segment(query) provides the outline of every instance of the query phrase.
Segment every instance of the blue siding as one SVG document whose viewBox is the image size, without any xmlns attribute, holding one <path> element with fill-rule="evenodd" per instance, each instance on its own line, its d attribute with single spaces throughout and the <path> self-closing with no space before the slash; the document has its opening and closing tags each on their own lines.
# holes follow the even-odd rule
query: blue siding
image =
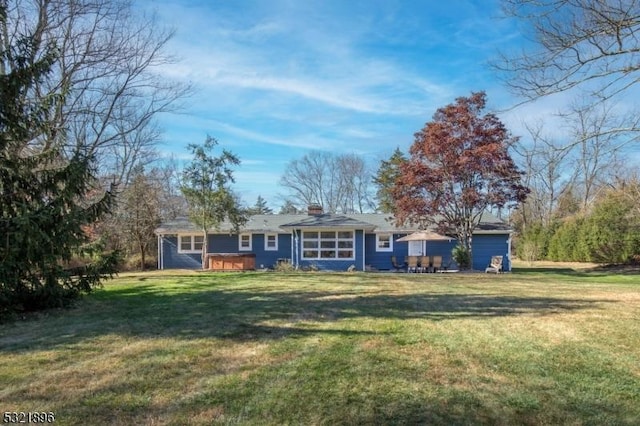
<svg viewBox="0 0 640 426">
<path fill-rule="evenodd" d="M 201 254 L 186 254 L 178 253 L 177 236 L 175 235 L 166 235 L 162 237 L 162 261 L 164 269 L 201 269 Z"/>
<path fill-rule="evenodd" d="M 282 258 L 291 259 L 291 234 L 278 234 L 278 251 L 264 251 L 264 234 L 252 234 L 252 251 L 239 251 L 239 239 L 238 235 L 221 234 L 208 234 L 208 253 L 254 253 L 256 256 L 255 261 L 257 269 L 262 267 L 269 268 L 275 266 L 277 260 Z M 162 237 L 163 269 L 201 269 L 201 254 L 178 253 L 177 239 L 177 235 L 166 235 Z"/>
<path fill-rule="evenodd" d="M 453 259 L 451 254 L 453 249 L 457 244 L 456 239 L 451 241 L 427 241 L 425 246 L 426 250 L 426 255 L 430 256 L 437 255 L 442 256 L 442 262 L 443 266 L 448 266 L 448 269 L 459 269 L 458 265 Z"/>
<path fill-rule="evenodd" d="M 208 253 L 251 253 L 250 251 L 242 252 L 239 251 L 239 239 L 238 235 L 220 234 L 208 234 Z"/>
<path fill-rule="evenodd" d="M 398 261 L 403 263 L 404 257 L 408 255 L 408 243 L 404 242 L 396 242 L 397 239 L 402 237 L 407 234 L 393 234 L 393 252 L 380 252 L 376 251 L 376 234 L 367 234 L 365 238 L 365 254 L 366 264 L 371 266 L 378 270 L 388 270 L 392 269 L 391 257 L 395 255 Z"/>
<path fill-rule="evenodd" d="M 473 269 L 483 271 L 490 263 L 491 257 L 499 255 L 503 256 L 503 270 L 509 271 L 508 234 L 500 234 L 498 235 L 475 235 L 472 240 L 473 260 Z"/>
<path fill-rule="evenodd" d="M 407 234 L 393 234 L 393 252 L 380 252 L 376 251 L 376 238 L 375 234 L 367 234 L 366 239 L 366 264 L 372 266 L 378 270 L 388 270 L 392 269 L 391 256 L 396 256 L 398 262 L 402 263 L 408 254 L 409 242 L 397 242 L 397 239 Z M 426 250 L 425 255 L 430 256 L 438 255 L 442 256 L 443 265 L 449 265 L 449 269 L 457 269 L 457 264 L 451 259 L 451 252 L 456 244 L 456 240 L 449 241 L 427 241 L 425 246 Z"/>
<path fill-rule="evenodd" d="M 265 234 L 252 234 L 252 253 L 256 253 L 256 268 L 273 268 L 277 263 L 278 259 L 286 258 L 287 259 L 291 259 L 291 234 L 277 234 L 278 246 L 278 250 L 276 251 L 265 250 L 264 242 L 265 240 Z"/>
<path fill-rule="evenodd" d="M 484 270 L 490 262 L 492 256 L 499 255 L 503 255 L 503 268 L 505 271 L 509 269 L 508 253 L 508 234 L 502 234 L 498 235 L 475 235 L 472 242 L 473 254 L 473 269 L 478 270 Z M 393 234 L 393 252 L 376 252 L 376 238 L 375 234 L 367 234 L 365 244 L 366 265 L 370 265 L 378 270 L 387 270 L 392 269 L 391 260 L 391 256 L 396 256 L 398 262 L 403 262 L 408 253 L 408 242 L 397 242 L 397 239 L 405 235 L 403 234 Z M 449 269 L 458 269 L 458 266 L 452 258 L 451 253 L 453 249 L 458 243 L 454 240 L 450 242 L 446 241 L 426 241 L 426 255 L 431 256 L 438 255 L 442 256 L 443 261 L 443 265 L 449 265 Z"/>
<path fill-rule="evenodd" d="M 220 234 L 213 234 L 209 236 L 209 253 L 252 253 L 256 255 L 255 260 L 256 268 L 270 268 L 274 267 L 279 259 L 284 258 L 291 259 L 291 234 L 277 234 L 278 244 L 278 251 L 273 251 L 265 250 L 264 244 L 265 234 L 251 234 L 252 248 L 250 251 L 239 251 L 239 239 L 238 235 Z"/>
<path fill-rule="evenodd" d="M 353 264 L 359 271 L 363 270 L 363 262 L 379 270 L 391 270 L 391 256 L 395 255 L 400 263 L 408 254 L 408 243 L 396 242 L 404 234 L 393 234 L 393 252 L 377 252 L 375 244 L 375 234 L 366 234 L 363 246 L 363 230 L 358 230 L 355 234 L 355 260 L 303 260 L 299 252 L 297 257 L 300 261 L 300 267 L 318 266 L 322 270 L 346 271 Z M 256 257 L 256 268 L 273 267 L 280 258 L 291 259 L 291 234 L 278 234 L 278 251 L 264 251 L 264 234 L 252 234 L 252 251 L 239 251 L 238 235 L 212 234 L 208 237 L 209 253 L 254 253 Z M 475 235 L 473 239 L 473 270 L 483 270 L 489 264 L 492 256 L 503 255 L 503 267 L 505 271 L 509 270 L 508 233 L 498 235 Z M 200 254 L 179 254 L 177 248 L 177 235 L 164 235 L 162 239 L 162 260 L 164 269 L 201 269 Z M 426 255 L 442 255 L 444 266 L 451 261 L 450 270 L 458 267 L 451 259 L 451 252 L 457 241 L 448 242 L 426 242 Z"/>
</svg>

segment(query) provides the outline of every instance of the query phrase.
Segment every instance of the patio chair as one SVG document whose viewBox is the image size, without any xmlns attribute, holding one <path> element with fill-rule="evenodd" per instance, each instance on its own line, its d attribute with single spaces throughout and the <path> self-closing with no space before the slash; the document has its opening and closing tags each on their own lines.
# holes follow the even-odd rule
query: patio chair
<svg viewBox="0 0 640 426">
<path fill-rule="evenodd" d="M 416 256 L 410 256 L 409 255 L 408 260 L 407 272 L 417 272 L 418 270 L 418 257 Z"/>
<path fill-rule="evenodd" d="M 443 259 L 443 263 L 441 268 L 440 268 L 439 272 L 448 271 L 451 266 L 453 262 L 454 261 L 450 258 L 448 258 L 445 262 Z"/>
<path fill-rule="evenodd" d="M 428 256 L 420 256 L 419 259 L 419 268 L 420 272 L 430 272 L 431 270 L 431 264 L 430 257 Z"/>
<path fill-rule="evenodd" d="M 396 272 L 402 270 L 404 265 L 399 264 L 397 261 L 397 257 L 395 256 L 391 256 L 391 263 L 393 268 Z"/>
<path fill-rule="evenodd" d="M 438 256 L 433 256 L 432 268 L 433 272 L 437 272 L 438 270 L 442 268 L 442 256 L 436 255 Z"/>
<path fill-rule="evenodd" d="M 486 273 L 491 272 L 495 272 L 496 274 L 500 273 L 503 269 L 502 265 L 503 257 L 504 256 L 492 256 L 490 264 L 486 267 L 485 272 Z"/>
</svg>

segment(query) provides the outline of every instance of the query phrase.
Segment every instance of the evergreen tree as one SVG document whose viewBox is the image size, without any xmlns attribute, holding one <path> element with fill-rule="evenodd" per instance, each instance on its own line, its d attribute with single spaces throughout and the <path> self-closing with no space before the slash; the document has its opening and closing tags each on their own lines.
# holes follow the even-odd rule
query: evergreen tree
<svg viewBox="0 0 640 426">
<path fill-rule="evenodd" d="M 297 214 L 301 213 L 296 206 L 291 200 L 286 200 L 284 204 L 282 205 L 280 209 L 279 214 Z"/>
<path fill-rule="evenodd" d="M 240 208 L 238 200 L 229 187 L 229 183 L 234 182 L 231 166 L 237 165 L 241 162 L 236 156 L 227 150 L 223 150 L 220 156 L 213 156 L 213 151 L 218 142 L 208 135 L 203 145 L 190 144 L 188 147 L 194 157 L 192 161 L 183 172 L 181 190 L 187 201 L 190 219 L 201 229 L 203 234 L 202 257 L 202 268 L 206 270 L 206 255 L 208 251 L 207 235 L 209 230 L 218 229 L 221 223 L 226 220 L 230 222 L 237 232 L 240 226 L 246 222 L 246 213 Z"/>
<path fill-rule="evenodd" d="M 273 214 L 273 209 L 269 208 L 265 199 L 260 196 L 258 196 L 257 200 L 254 206 L 246 210 L 246 215 L 258 215 Z"/>
<path fill-rule="evenodd" d="M 95 187 L 93 158 L 78 150 L 63 151 L 65 131 L 54 124 L 53 118 L 64 101 L 64 93 L 60 92 L 43 98 L 36 96 L 35 86 L 49 73 L 57 58 L 56 50 L 50 47 L 45 54 L 36 59 L 31 38 L 26 36 L 11 48 L 2 50 L 5 45 L 0 46 L 0 197 L 0 316 L 22 311 L 28 311 L 64 305 L 84 292 L 88 292 L 115 269 L 115 255 L 102 258 L 96 257 L 100 247 L 90 242 L 84 229 L 109 211 L 112 199 L 111 191 L 104 192 Z M 83 267 L 70 269 L 66 266 L 72 257 L 82 254 L 93 254 L 96 261 Z M 0 4 L 0 19 L 6 19 L 6 5 Z"/>
<path fill-rule="evenodd" d="M 625 197 L 623 192 L 612 190 L 599 200 L 585 222 L 583 234 L 579 241 L 585 254 L 586 260 L 599 263 L 618 264 L 630 262 L 635 256 L 640 254 L 640 219 L 632 213 L 636 203 Z"/>
<path fill-rule="evenodd" d="M 378 210 L 383 213 L 394 213 L 395 206 L 395 202 L 392 196 L 391 191 L 400 173 L 400 166 L 407 161 L 404 155 L 400 149 L 396 148 L 389 160 L 382 160 L 376 175 L 373 180 L 378 188 L 376 195 L 378 200 Z"/>
</svg>

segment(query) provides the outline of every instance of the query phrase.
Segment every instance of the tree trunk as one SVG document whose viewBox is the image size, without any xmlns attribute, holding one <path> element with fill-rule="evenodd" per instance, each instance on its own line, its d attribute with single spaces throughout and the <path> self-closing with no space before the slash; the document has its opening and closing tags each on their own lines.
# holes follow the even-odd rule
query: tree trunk
<svg viewBox="0 0 640 426">
<path fill-rule="evenodd" d="M 467 241 L 468 247 L 469 261 L 469 265 L 468 265 L 470 270 L 473 270 L 473 253 L 472 246 L 473 234 L 469 232 Z"/>
<path fill-rule="evenodd" d="M 202 252 L 201 257 L 202 269 L 204 270 L 208 269 L 207 260 L 207 253 L 208 249 L 207 244 L 207 234 L 206 230 L 203 230 L 203 237 Z"/>
<path fill-rule="evenodd" d="M 141 270 L 144 271 L 145 269 L 146 264 L 145 253 L 145 248 L 143 244 L 141 243 L 139 246 L 141 257 Z"/>
</svg>

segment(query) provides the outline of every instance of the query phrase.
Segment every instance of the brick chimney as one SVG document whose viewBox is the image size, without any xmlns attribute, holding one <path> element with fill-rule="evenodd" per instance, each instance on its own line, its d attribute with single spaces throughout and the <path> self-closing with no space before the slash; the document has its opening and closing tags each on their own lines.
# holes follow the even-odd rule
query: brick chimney
<svg viewBox="0 0 640 426">
<path fill-rule="evenodd" d="M 321 215 L 323 214 L 323 208 L 321 205 L 317 204 L 310 204 L 312 205 L 308 205 L 308 215 L 312 216 Z"/>
</svg>

